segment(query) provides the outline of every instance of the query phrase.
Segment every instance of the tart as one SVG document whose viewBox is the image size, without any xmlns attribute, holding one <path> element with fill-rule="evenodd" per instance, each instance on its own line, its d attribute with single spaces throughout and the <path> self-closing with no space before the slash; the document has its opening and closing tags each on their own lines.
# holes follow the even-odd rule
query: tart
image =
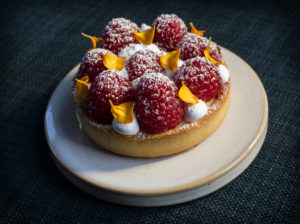
<svg viewBox="0 0 300 224">
<path fill-rule="evenodd" d="M 185 23 L 174 14 L 165 14 L 158 17 L 153 23 L 152 27 L 144 24 L 140 27 L 129 20 L 122 18 L 112 19 L 105 28 L 101 38 L 85 35 L 92 40 L 93 46 L 84 56 L 79 69 L 73 81 L 72 88 L 78 118 L 87 136 L 104 149 L 119 155 L 134 157 L 157 157 L 170 155 L 184 151 L 198 144 L 209 136 L 219 127 L 226 115 L 230 100 L 230 81 L 228 69 L 219 46 L 203 36 L 204 31 L 198 30 L 190 23 L 192 32 L 188 32 Z"/>
</svg>

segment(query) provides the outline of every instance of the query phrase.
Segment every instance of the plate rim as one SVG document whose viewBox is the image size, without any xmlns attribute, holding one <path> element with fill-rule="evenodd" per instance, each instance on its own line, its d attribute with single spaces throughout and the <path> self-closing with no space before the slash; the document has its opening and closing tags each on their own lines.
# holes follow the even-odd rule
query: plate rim
<svg viewBox="0 0 300 224">
<path fill-rule="evenodd" d="M 262 119 L 259 125 L 259 127 L 255 135 L 248 145 L 244 148 L 242 152 L 237 156 L 228 164 L 206 177 L 184 184 L 173 187 L 169 187 L 160 189 L 152 190 L 130 190 L 126 188 L 120 187 L 116 187 L 109 185 L 97 182 L 93 180 L 75 172 L 66 165 L 54 152 L 47 130 L 47 124 L 46 115 L 49 108 L 50 104 L 53 100 L 54 94 L 58 88 L 68 75 L 74 71 L 80 64 L 80 62 L 70 70 L 57 85 L 53 91 L 49 99 L 45 110 L 44 121 L 44 131 L 47 142 L 53 159 L 57 160 L 66 170 L 83 181 L 87 182 L 92 185 L 107 191 L 109 191 L 121 194 L 140 196 L 152 196 L 165 195 L 177 193 L 197 188 L 210 183 L 227 173 L 240 164 L 252 151 L 258 143 L 263 134 L 265 129 L 267 129 L 268 113 L 268 102 L 266 92 L 262 83 L 259 77 L 252 67 L 243 59 L 233 52 L 227 49 L 228 48 L 221 47 L 222 49 L 227 51 L 239 58 L 253 73 L 259 85 L 262 92 L 264 101 L 264 105 Z"/>
</svg>

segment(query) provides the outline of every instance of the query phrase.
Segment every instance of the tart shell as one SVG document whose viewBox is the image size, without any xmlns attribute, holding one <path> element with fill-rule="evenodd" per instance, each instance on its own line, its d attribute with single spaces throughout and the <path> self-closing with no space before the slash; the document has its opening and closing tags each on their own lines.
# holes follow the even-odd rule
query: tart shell
<svg viewBox="0 0 300 224">
<path fill-rule="evenodd" d="M 217 129 L 224 119 L 227 113 L 230 101 L 230 81 L 223 85 L 222 91 L 220 93 L 215 99 L 213 103 L 213 108 L 209 106 L 208 114 L 199 120 L 191 123 L 183 123 L 174 128 L 175 129 L 168 130 L 158 134 L 148 134 L 140 132 L 138 134 L 129 136 L 118 134 L 113 129 L 98 124 L 88 117 L 84 110 L 78 105 L 76 109 L 79 120 L 86 134 L 97 144 L 109 151 L 120 155 L 132 157 L 158 157 L 165 156 L 181 152 L 187 150 L 203 141 Z"/>
</svg>

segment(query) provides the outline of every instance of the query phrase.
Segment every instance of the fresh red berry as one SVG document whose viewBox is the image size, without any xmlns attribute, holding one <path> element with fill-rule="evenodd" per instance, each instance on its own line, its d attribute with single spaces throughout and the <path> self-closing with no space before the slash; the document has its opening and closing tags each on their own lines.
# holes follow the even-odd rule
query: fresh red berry
<svg viewBox="0 0 300 224">
<path fill-rule="evenodd" d="M 222 51 L 221 51 L 220 47 L 218 47 L 216 43 L 211 41 L 210 46 L 209 55 L 214 59 L 221 62 L 223 57 L 222 55 Z"/>
<path fill-rule="evenodd" d="M 135 37 L 133 27 L 137 32 L 138 30 L 138 26 L 134 23 L 129 20 L 122 18 L 116 18 L 112 20 L 111 20 L 105 28 L 103 33 L 102 36 L 103 41 L 102 42 L 102 47 L 111 51 L 116 54 L 120 54 L 118 53 L 125 47 L 132 43 L 138 43 Z"/>
<path fill-rule="evenodd" d="M 89 51 L 83 56 L 81 64 L 79 70 L 79 77 L 85 76 L 85 75 L 89 76 L 90 81 L 93 81 L 97 75 L 101 73 L 102 71 L 107 70 L 103 63 L 103 56 L 107 53 L 113 54 L 111 52 L 105 49 L 100 48 L 96 48 Z"/>
<path fill-rule="evenodd" d="M 185 60 L 193 58 L 199 56 L 203 57 L 204 55 L 204 51 L 206 48 L 209 42 L 207 38 L 199 36 L 199 35 L 192 33 L 187 33 L 178 44 L 177 49 L 181 49 L 180 59 Z M 220 50 L 214 42 L 211 42 L 210 47 L 210 52 L 209 52 L 211 57 L 218 61 L 221 61 L 221 52 Z"/>
<path fill-rule="evenodd" d="M 137 78 L 143 75 L 143 74 L 152 73 L 156 73 L 160 72 L 160 74 L 164 70 L 160 64 L 160 56 L 156 53 L 150 50 L 142 50 L 133 54 L 126 62 L 125 67 L 129 75 L 129 79 L 132 81 Z"/>
<path fill-rule="evenodd" d="M 206 102 L 217 96 L 221 90 L 222 86 L 220 74 L 216 66 L 212 63 L 207 60 L 203 57 L 196 57 L 186 61 L 184 65 L 179 68 L 175 74 L 174 81 L 179 89 L 184 81 L 185 85 L 190 89 L 192 93 L 202 100 Z"/>
<path fill-rule="evenodd" d="M 202 37 L 196 34 L 191 33 L 187 33 L 181 40 L 178 45 L 177 48 L 177 49 L 181 49 L 180 58 L 183 60 L 185 60 L 193 58 L 199 56 L 204 56 L 204 51 L 207 46 L 208 42 L 209 41 L 205 38 L 202 38 Z"/>
<path fill-rule="evenodd" d="M 153 22 L 156 27 L 154 39 L 154 42 L 161 48 L 167 51 L 173 51 L 186 33 L 187 33 L 187 29 L 185 24 L 182 19 L 178 18 L 176 15 L 172 14 L 164 14 L 160 16 Z"/>
<path fill-rule="evenodd" d="M 160 73 L 152 73 L 150 74 L 146 74 L 141 77 L 137 85 L 136 89 L 136 93 L 137 99 L 135 109 L 137 119 L 142 130 L 148 133 L 159 133 L 173 128 L 177 126 L 180 122 L 183 115 L 183 109 L 181 101 L 177 98 L 178 90 L 176 86 L 173 81 L 169 80 L 167 77 Z"/>
<path fill-rule="evenodd" d="M 87 111 L 91 118 L 92 118 L 97 122 L 104 124 L 107 124 L 112 122 L 113 117 L 111 113 L 111 107 L 109 101 L 110 100 L 116 105 L 129 101 L 132 101 L 133 97 L 133 91 L 131 83 L 128 78 L 127 78 L 122 74 L 114 70 L 106 70 L 98 75 L 95 79 L 90 88 L 87 99 Z"/>
</svg>

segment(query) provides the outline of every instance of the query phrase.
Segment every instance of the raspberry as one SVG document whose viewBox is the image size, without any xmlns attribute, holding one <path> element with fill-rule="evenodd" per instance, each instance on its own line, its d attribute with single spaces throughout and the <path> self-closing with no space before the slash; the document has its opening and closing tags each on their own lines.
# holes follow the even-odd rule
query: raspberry
<svg viewBox="0 0 300 224">
<path fill-rule="evenodd" d="M 110 99 L 116 105 L 129 101 L 132 101 L 133 95 L 133 89 L 131 83 L 128 78 L 127 78 L 118 72 L 114 70 L 106 70 L 101 73 L 97 76 L 96 76 L 95 80 L 92 84 L 91 88 L 89 89 L 89 93 L 87 99 L 87 111 L 90 117 L 94 119 L 95 121 L 103 124 L 107 124 L 112 122 L 113 117 L 110 110 L 111 108 L 109 101 Z"/>
<path fill-rule="evenodd" d="M 90 80 L 93 81 L 97 75 L 101 73 L 102 71 L 107 70 L 103 63 L 103 56 L 107 53 L 113 54 L 109 51 L 101 48 L 95 48 L 97 49 L 93 49 L 87 52 L 82 59 L 82 61 L 79 70 L 79 78 L 83 76 L 88 75 Z"/>
<path fill-rule="evenodd" d="M 179 18 L 176 15 L 172 14 L 164 14 L 160 16 L 153 22 L 156 27 L 154 39 L 154 42 L 161 48 L 167 51 L 173 51 L 186 33 L 187 29 L 185 23 Z"/>
<path fill-rule="evenodd" d="M 208 44 L 208 39 L 193 33 L 187 33 L 178 44 L 177 49 L 181 49 L 180 59 L 185 60 L 193 58 L 199 56 L 203 57 L 204 55 L 204 51 L 206 48 Z M 211 41 L 210 48 L 210 56 L 216 60 L 221 62 L 221 53 L 216 44 L 212 42 Z"/>
<path fill-rule="evenodd" d="M 129 75 L 129 79 L 132 81 L 137 78 L 143 75 L 144 74 L 150 73 L 163 72 L 163 69 L 160 64 L 160 59 L 159 55 L 154 52 L 150 50 L 142 50 L 135 53 L 126 61 L 126 66 L 125 64 L 126 70 L 127 70 Z"/>
<path fill-rule="evenodd" d="M 196 57 L 186 61 L 186 63 L 178 69 L 178 70 L 175 74 L 174 81 L 178 87 L 178 88 L 182 86 L 182 81 L 184 81 L 185 85 L 190 89 L 192 93 L 202 100 L 207 102 L 218 95 L 222 87 L 221 79 L 220 74 L 216 66 L 212 63 L 208 61 L 203 57 Z"/>
<path fill-rule="evenodd" d="M 216 43 L 211 41 L 210 45 L 210 49 L 209 53 L 212 58 L 218 61 L 222 61 L 222 57 L 223 58 L 221 49 L 218 47 Z"/>
<path fill-rule="evenodd" d="M 181 120 L 183 113 L 183 107 L 181 102 L 177 96 L 178 90 L 175 84 L 165 76 L 160 73 L 152 73 L 150 74 L 146 74 L 141 77 L 137 85 L 136 93 L 137 99 L 135 110 L 137 119 L 142 130 L 148 133 L 159 133 L 173 128 L 177 126 Z"/>
<path fill-rule="evenodd" d="M 204 56 L 204 51 L 207 46 L 208 42 L 209 41 L 205 38 L 202 38 L 202 37 L 196 34 L 191 33 L 187 33 L 181 40 L 178 45 L 177 48 L 177 49 L 181 49 L 180 59 L 185 60 L 196 57 L 197 56 Z"/>
<path fill-rule="evenodd" d="M 116 54 L 119 54 L 120 51 L 131 43 L 138 43 L 136 39 L 135 38 L 133 28 L 138 31 L 138 26 L 134 23 L 129 20 L 122 18 L 116 18 L 112 20 L 111 20 L 105 28 L 103 33 L 102 36 L 103 41 L 102 43 L 102 47 L 111 51 Z"/>
</svg>

